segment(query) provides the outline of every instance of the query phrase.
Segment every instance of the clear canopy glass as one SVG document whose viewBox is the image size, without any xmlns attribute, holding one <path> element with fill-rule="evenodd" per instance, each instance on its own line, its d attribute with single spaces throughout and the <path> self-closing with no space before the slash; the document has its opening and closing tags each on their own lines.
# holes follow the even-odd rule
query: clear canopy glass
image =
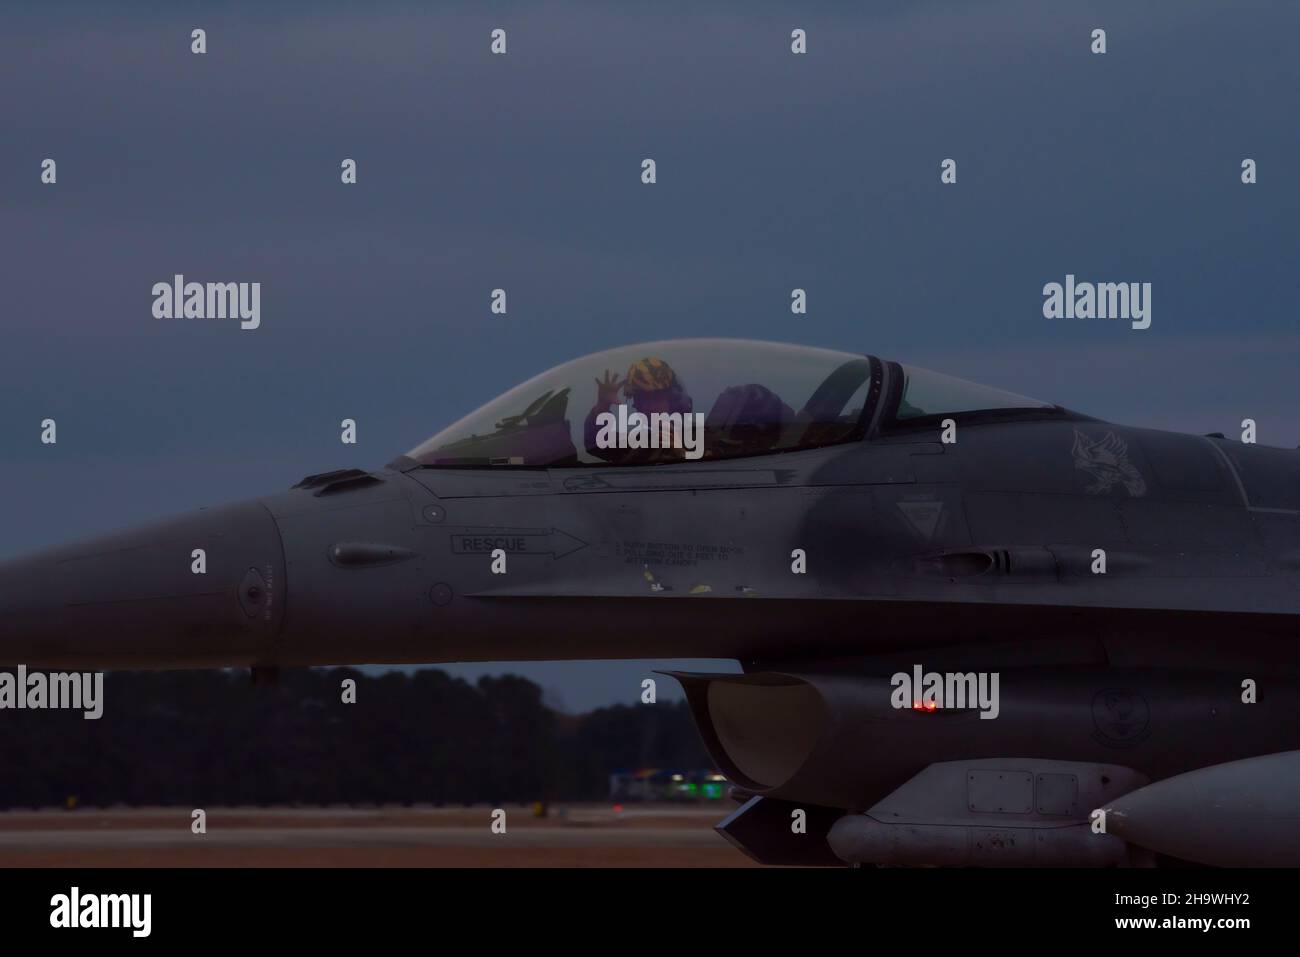
<svg viewBox="0 0 1300 957">
<path fill-rule="evenodd" d="M 1034 409 L 1053 409 L 1051 404 L 958 378 L 902 364 L 905 378 L 901 399 L 893 417 L 900 422 L 924 417 L 986 411 Z"/>
<path fill-rule="evenodd" d="M 640 465 L 763 454 L 835 444 L 857 437 L 871 390 L 871 361 L 862 355 L 794 345 L 743 340 L 693 339 L 655 342 L 607 350 L 562 364 L 521 384 L 430 438 L 407 454 L 424 466 L 491 466 L 554 467 L 586 465 Z M 638 413 L 648 426 L 639 430 Z"/>
</svg>

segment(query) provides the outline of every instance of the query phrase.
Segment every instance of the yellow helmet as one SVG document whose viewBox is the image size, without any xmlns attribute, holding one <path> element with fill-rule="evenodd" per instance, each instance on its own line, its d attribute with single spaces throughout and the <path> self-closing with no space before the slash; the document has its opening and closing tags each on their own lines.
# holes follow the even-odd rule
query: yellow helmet
<svg viewBox="0 0 1300 957">
<path fill-rule="evenodd" d="M 663 360 L 657 357 L 646 357 L 634 362 L 628 370 L 624 386 L 626 392 L 659 391 L 675 388 L 678 384 L 677 378 L 671 367 Z"/>
</svg>

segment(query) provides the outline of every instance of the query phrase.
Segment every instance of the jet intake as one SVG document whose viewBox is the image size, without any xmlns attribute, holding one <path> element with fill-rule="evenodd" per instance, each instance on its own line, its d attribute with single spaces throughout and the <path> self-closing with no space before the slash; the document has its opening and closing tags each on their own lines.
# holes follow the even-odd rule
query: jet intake
<svg viewBox="0 0 1300 957">
<path fill-rule="evenodd" d="M 681 681 L 703 739 L 717 767 L 746 792 L 783 801 L 860 811 L 870 808 L 934 763 L 1017 756 L 1102 766 L 1121 764 L 1154 781 L 1198 768 L 1270 752 L 1300 749 L 1300 726 L 1276 716 L 1300 712 L 1300 681 L 1279 676 L 1270 683 L 1270 707 L 1242 705 L 1239 675 L 1207 671 L 1105 668 L 1086 666 L 1026 668 L 987 673 L 933 671 L 927 662 L 923 670 L 975 687 L 980 676 L 998 700 L 989 709 L 944 699 L 936 706 L 901 691 L 914 672 L 904 665 L 895 675 L 828 673 L 673 674 Z M 1126 793 L 1114 778 L 1093 808 Z"/>
<path fill-rule="evenodd" d="M 748 782 L 763 788 L 772 788 L 790 779 L 802 764 L 823 731 L 826 715 L 821 698 L 811 685 L 796 680 L 767 684 L 715 681 L 707 686 L 707 707 L 718 742 L 732 764 L 732 776 L 739 782 Z"/>
</svg>

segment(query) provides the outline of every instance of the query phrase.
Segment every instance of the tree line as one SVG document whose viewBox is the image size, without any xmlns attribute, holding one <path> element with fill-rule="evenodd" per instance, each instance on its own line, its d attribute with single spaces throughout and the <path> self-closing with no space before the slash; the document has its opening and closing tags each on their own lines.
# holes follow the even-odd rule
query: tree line
<svg viewBox="0 0 1300 957">
<path fill-rule="evenodd" d="M 397 803 L 457 804 L 599 799 L 607 795 L 612 771 L 645 767 L 693 769 L 712 767 L 685 702 L 619 705 L 572 717 L 545 706 L 540 686 L 518 676 L 482 677 L 474 684 L 435 669 L 368 675 L 349 668 L 283 670 L 275 684 L 252 686 L 246 671 L 113 672 L 105 675 L 103 717 L 85 721 L 80 711 L 0 710 L 0 808 L 61 806 L 74 795 L 79 806 L 144 805 L 307 805 Z M 355 703 L 344 703 L 344 680 L 355 680 Z"/>
</svg>

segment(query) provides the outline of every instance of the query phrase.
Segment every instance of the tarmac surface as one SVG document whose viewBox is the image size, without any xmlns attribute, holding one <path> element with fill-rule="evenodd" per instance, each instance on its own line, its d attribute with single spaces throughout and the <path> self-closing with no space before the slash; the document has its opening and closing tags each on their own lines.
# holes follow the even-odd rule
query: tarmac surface
<svg viewBox="0 0 1300 957">
<path fill-rule="evenodd" d="M 554 805 L 545 817 L 537 817 L 532 806 L 505 805 L 505 834 L 492 832 L 492 807 L 266 808 L 206 808 L 206 834 L 193 834 L 191 808 L 91 809 L 0 812 L 0 867 L 758 867 L 712 829 L 738 805 L 723 800 L 703 805 Z"/>
</svg>

